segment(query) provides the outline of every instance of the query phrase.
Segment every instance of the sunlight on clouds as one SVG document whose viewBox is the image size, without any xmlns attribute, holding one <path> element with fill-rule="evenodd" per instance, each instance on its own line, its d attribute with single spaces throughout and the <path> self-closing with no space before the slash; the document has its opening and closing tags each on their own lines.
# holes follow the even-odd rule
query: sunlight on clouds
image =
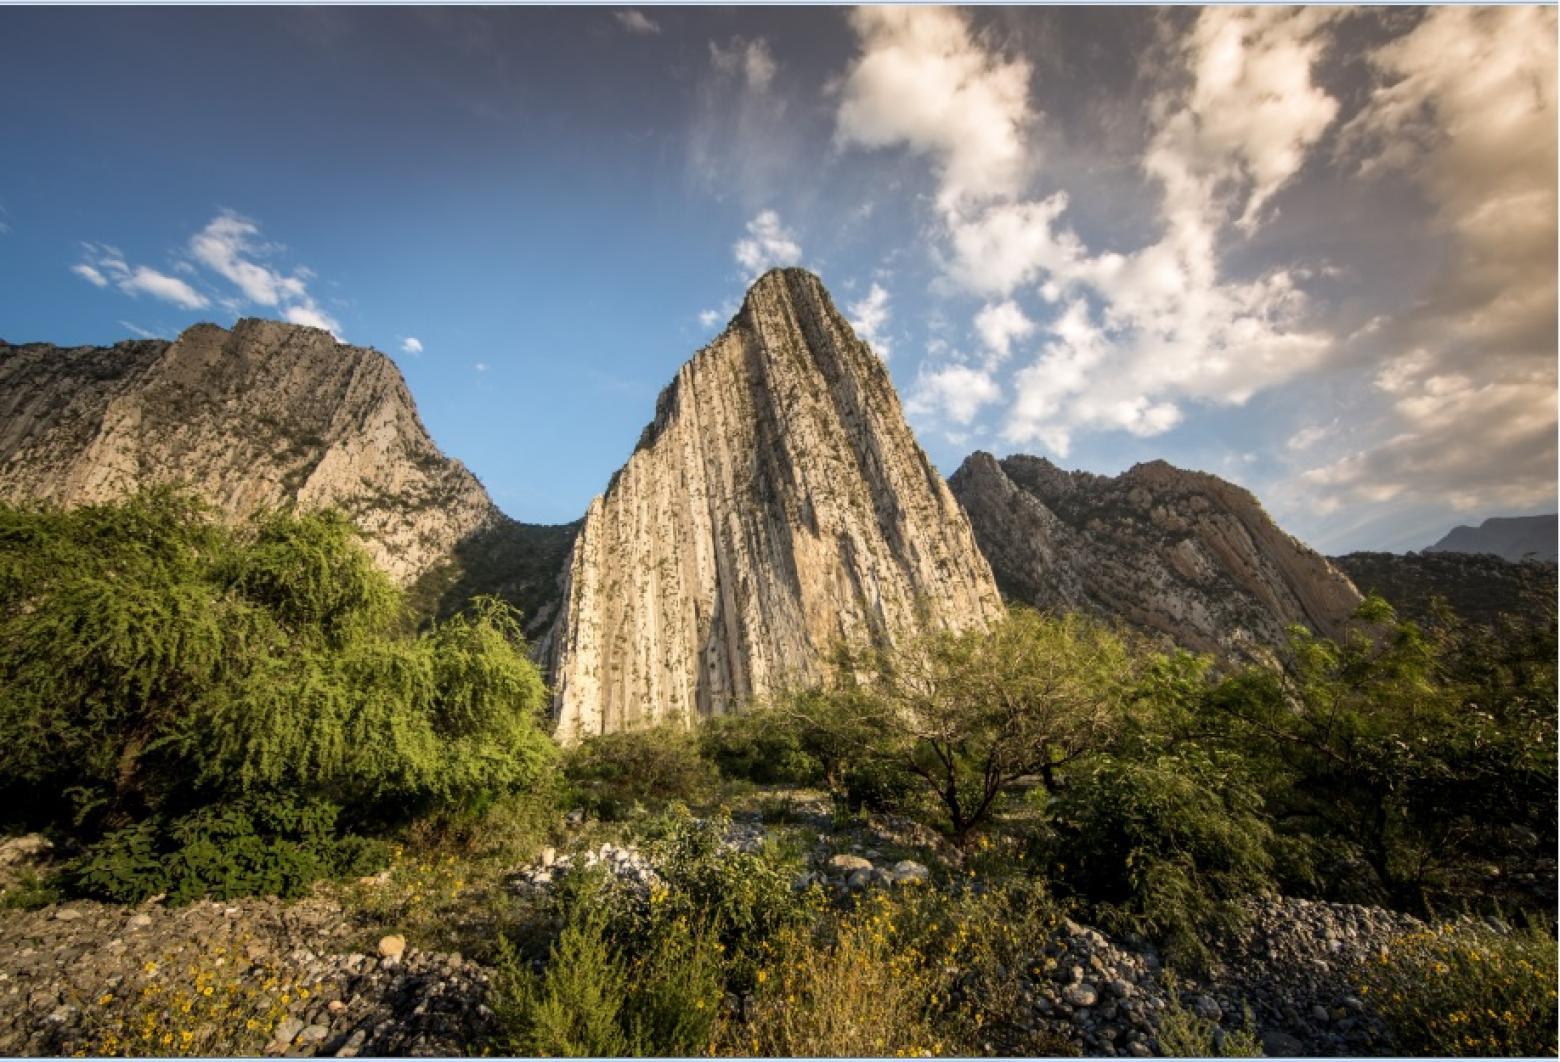
<svg viewBox="0 0 1560 1062">
<path fill-rule="evenodd" d="M 768 269 L 798 264 L 803 253 L 793 233 L 783 225 L 776 211 L 765 209 L 746 224 L 747 237 L 737 240 L 732 249 L 734 257 L 751 282 Z"/>
<path fill-rule="evenodd" d="M 989 367 L 993 367 L 1007 360 L 1011 354 L 1013 341 L 1027 337 L 1035 331 L 1035 325 L 1011 299 L 998 303 L 987 304 L 976 315 L 974 326 L 989 354 Z"/>
<path fill-rule="evenodd" d="M 189 248 L 192 258 L 236 286 L 248 301 L 264 307 L 280 307 L 283 318 L 292 323 L 321 328 L 339 337 L 341 325 L 321 308 L 306 289 L 312 275 L 307 269 L 297 268 L 289 276 L 256 261 L 279 252 L 283 248 L 262 241 L 257 223 L 225 210 L 190 240 Z"/>
<path fill-rule="evenodd" d="M 641 35 L 655 35 L 661 33 L 661 26 L 642 12 L 636 9 L 626 9 L 613 12 L 614 18 L 620 26 L 632 34 Z"/>
<path fill-rule="evenodd" d="M 1001 392 L 995 381 L 984 371 L 961 365 L 952 365 L 945 368 L 921 372 L 904 406 L 910 415 L 939 415 L 959 425 L 969 425 L 982 407 L 1000 401 Z"/>
<path fill-rule="evenodd" d="M 866 296 L 846 307 L 848 320 L 860 339 L 868 343 L 885 362 L 891 355 L 891 346 L 886 330 L 890 318 L 889 293 L 879 284 L 874 282 Z"/>
<path fill-rule="evenodd" d="M 209 305 L 209 299 L 182 280 L 145 266 L 130 266 L 119 249 L 106 245 L 83 243 L 83 251 L 87 260 L 72 267 L 71 271 L 99 288 L 106 288 L 110 283 L 122 293 L 132 296 L 146 294 L 186 309 L 200 309 Z"/>
<path fill-rule="evenodd" d="M 414 337 L 405 337 L 402 342 L 401 348 L 404 353 L 415 355 L 420 355 L 424 350 L 424 346 L 418 338 Z"/>
</svg>

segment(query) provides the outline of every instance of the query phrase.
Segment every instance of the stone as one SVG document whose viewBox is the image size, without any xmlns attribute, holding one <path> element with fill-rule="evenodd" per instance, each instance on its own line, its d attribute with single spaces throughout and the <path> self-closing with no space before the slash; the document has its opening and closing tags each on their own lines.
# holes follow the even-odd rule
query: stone
<svg viewBox="0 0 1560 1062">
<path fill-rule="evenodd" d="M 1320 1004 L 1313 1004 L 1310 1009 L 1310 1016 L 1314 1021 L 1325 1024 L 1331 1021 L 1331 1015 L 1327 1008 Z"/>
<path fill-rule="evenodd" d="M 1217 1001 L 1205 994 L 1200 994 L 1193 997 L 1191 1001 L 1191 1009 L 1199 1017 L 1211 1022 L 1219 1022 L 1223 1016 L 1223 1011 Z"/>
<path fill-rule="evenodd" d="M 329 1034 L 329 1029 L 326 1025 L 318 1024 L 311 1024 L 302 1029 L 298 1036 L 298 1040 L 302 1043 L 317 1043 L 324 1040 Z"/>
<path fill-rule="evenodd" d="M 895 864 L 893 868 L 894 880 L 899 884 L 919 884 L 927 882 L 930 877 L 930 871 L 926 866 L 918 862 L 906 859 Z"/>
<path fill-rule="evenodd" d="M 405 937 L 397 934 L 383 936 L 378 943 L 378 952 L 381 957 L 388 959 L 399 959 L 403 954 L 406 947 Z"/>
<path fill-rule="evenodd" d="M 272 1037 L 273 1042 L 284 1047 L 290 1046 L 304 1027 L 304 1023 L 298 1018 L 289 1016 L 278 1023 Z"/>
<path fill-rule="evenodd" d="M 78 910 L 70 908 L 59 908 L 54 913 L 54 919 L 61 921 L 72 921 L 80 919 L 83 914 Z"/>
<path fill-rule="evenodd" d="M 837 854 L 828 860 L 827 865 L 830 870 L 838 873 L 847 875 L 856 871 L 874 869 L 871 861 L 860 856 L 845 854 Z"/>
<path fill-rule="evenodd" d="M 1067 985 L 1062 991 L 1062 996 L 1068 1004 L 1080 1008 L 1093 1006 L 1100 996 L 1094 985 L 1084 982 Z"/>
<path fill-rule="evenodd" d="M 556 861 L 557 855 L 555 848 L 549 846 L 542 849 L 540 855 L 540 864 L 544 867 L 552 867 Z"/>
<path fill-rule="evenodd" d="M 1108 987 L 1112 994 L 1120 999 L 1129 999 L 1135 994 L 1136 988 L 1132 983 L 1124 979 L 1117 978 L 1108 982 Z"/>
<path fill-rule="evenodd" d="M 1282 1057 L 1304 1057 L 1313 1053 L 1307 1051 L 1303 1043 L 1294 1037 L 1280 1030 L 1267 1030 L 1262 1033 L 1261 1038 L 1264 1054 L 1269 1057 L 1277 1058 Z"/>
<path fill-rule="evenodd" d="M 1049 611 L 1083 611 L 1169 637 L 1188 649 L 1228 658 L 1250 658 L 1286 642 L 1286 627 L 1298 623 L 1330 636 L 1338 636 L 1362 598 L 1352 581 L 1325 558 L 1281 531 L 1250 492 L 1212 475 L 1179 469 L 1160 460 L 1139 464 L 1115 478 L 1062 470 L 1044 459 L 1019 454 L 1000 460 L 977 451 L 950 477 L 949 485 L 969 514 L 971 526 L 999 581 L 1017 600 Z M 1129 504 L 1152 514 L 1147 521 L 1120 515 Z"/>
<path fill-rule="evenodd" d="M 127 928 L 132 929 L 142 929 L 151 926 L 153 921 L 150 915 L 143 913 L 138 913 L 131 916 L 127 923 Z"/>
<path fill-rule="evenodd" d="M 754 283 L 727 329 L 687 362 L 663 393 L 634 453 L 590 506 L 572 548 L 559 618 L 548 644 L 557 738 L 566 745 L 597 734 L 720 715 L 771 688 L 821 677 L 829 648 L 841 640 L 871 636 L 891 640 L 924 627 L 982 628 L 1002 615 L 1002 601 L 963 511 L 916 441 L 882 359 L 856 336 L 815 275 L 799 269 L 772 270 Z"/>
<path fill-rule="evenodd" d="M 874 881 L 874 871 L 870 869 L 856 869 L 849 874 L 846 884 L 853 891 L 860 891 L 868 887 Z"/>
</svg>

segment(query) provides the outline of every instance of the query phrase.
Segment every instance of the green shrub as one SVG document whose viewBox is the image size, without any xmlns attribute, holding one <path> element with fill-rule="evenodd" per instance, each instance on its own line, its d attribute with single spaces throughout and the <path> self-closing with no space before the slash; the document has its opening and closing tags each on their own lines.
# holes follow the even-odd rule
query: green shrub
<svg viewBox="0 0 1560 1062">
<path fill-rule="evenodd" d="M 697 803 L 713 798 L 718 780 L 714 767 L 700 756 L 697 742 L 691 734 L 672 725 L 645 730 L 613 733 L 590 738 L 569 751 L 564 763 L 564 772 L 580 804 L 602 818 L 620 819 L 636 808 L 657 808 L 674 801 Z"/>
<path fill-rule="evenodd" d="M 69 865 L 64 878 L 73 893 L 118 902 L 135 902 L 157 894 L 166 895 L 170 903 L 182 904 L 204 896 L 221 899 L 254 894 L 292 898 L 304 895 L 316 880 L 368 873 L 384 865 L 388 858 L 387 845 L 336 832 L 337 807 L 323 801 L 296 801 L 280 794 L 261 799 L 207 806 L 171 821 L 156 816 L 107 835 Z"/>
<path fill-rule="evenodd" d="M 1075 778 L 1049 804 L 1057 839 L 1051 855 L 1053 878 L 1091 905 L 1093 918 L 1113 931 L 1139 933 L 1163 940 L 1175 960 L 1196 963 L 1206 957 L 1199 929 L 1236 918 L 1231 902 L 1269 884 L 1271 828 L 1262 814 L 1262 801 L 1237 762 L 1190 747 L 1141 761 L 1102 757 L 1088 774 Z"/>
<path fill-rule="evenodd" d="M 1167 975 L 1167 1002 L 1156 1027 L 1156 1040 L 1161 1056 L 1182 1058 L 1245 1057 L 1265 1057 L 1262 1045 L 1255 1032 L 1250 1011 L 1245 1014 L 1245 1028 L 1233 1032 L 1223 1033 L 1217 1024 L 1200 1017 L 1182 1005 L 1174 977 Z"/>
<path fill-rule="evenodd" d="M 1502 935 L 1482 928 L 1444 925 L 1397 938 L 1378 957 L 1364 962 L 1355 976 L 1364 999 L 1385 1019 L 1395 1035 L 1397 1050 L 1409 1055 L 1446 1056 L 1554 1056 L 1557 1052 L 1557 941 L 1546 925 Z"/>
<path fill-rule="evenodd" d="M 354 863 L 353 841 L 316 825 L 328 806 L 356 823 L 384 823 L 533 786 L 551 771 L 555 749 L 541 728 L 545 690 L 526 652 L 515 612 L 488 599 L 416 636 L 407 632 L 402 596 L 372 564 L 347 520 L 335 513 L 266 513 L 237 530 L 221 526 L 208 508 L 177 492 L 157 489 L 119 503 L 68 510 L 0 506 L 0 733 L 0 799 L 27 811 L 33 825 L 66 826 L 91 847 L 74 874 L 79 887 L 94 895 L 298 890 L 308 881 Z"/>
<path fill-rule="evenodd" d="M 703 756 L 715 765 L 723 777 L 763 784 L 817 785 L 824 781 L 823 767 L 817 757 L 805 748 L 801 734 L 788 720 L 772 710 L 760 710 L 714 717 L 701 725 L 698 734 L 699 747 Z"/>
</svg>

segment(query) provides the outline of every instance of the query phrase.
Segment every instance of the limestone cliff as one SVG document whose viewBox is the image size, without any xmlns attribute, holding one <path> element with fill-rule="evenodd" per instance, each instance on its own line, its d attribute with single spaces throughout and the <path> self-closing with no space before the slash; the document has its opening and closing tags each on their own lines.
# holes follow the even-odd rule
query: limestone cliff
<svg viewBox="0 0 1560 1062">
<path fill-rule="evenodd" d="M 72 505 L 113 499 L 150 484 L 183 483 L 234 519 L 264 506 L 340 507 L 364 530 L 375 561 L 402 584 L 437 574 L 454 583 L 467 571 L 464 556 L 492 552 L 487 543 L 525 538 L 530 529 L 504 518 L 468 469 L 443 455 L 428 436 L 398 369 L 378 351 L 342 344 L 320 329 L 246 318 L 229 330 L 210 324 L 193 325 L 174 341 L 132 341 L 109 347 L 0 346 L 0 498 Z M 551 572 L 522 586 L 506 574 L 490 573 L 490 580 L 541 613 L 557 585 Z M 568 546 L 547 541 L 557 570 Z"/>
<path fill-rule="evenodd" d="M 1323 557 L 1281 531 L 1249 492 L 1213 475 L 1182 470 L 1161 461 L 1139 464 L 1116 478 L 1062 470 L 1042 458 L 1019 455 L 1000 461 L 985 452 L 970 456 L 948 482 L 969 514 L 971 525 L 1005 595 L 1040 608 L 1083 610 L 1163 636 L 1194 650 L 1235 658 L 1282 643 L 1286 626 L 1299 623 L 1328 635 L 1337 634 L 1361 598 L 1351 581 Z"/>
<path fill-rule="evenodd" d="M 589 508 L 571 556 L 564 602 L 552 644 L 555 705 L 560 739 L 719 714 L 775 684 L 815 675 L 828 647 L 841 636 L 892 637 L 922 620 L 950 626 L 983 624 L 1000 612 L 999 595 L 962 511 L 913 438 L 883 363 L 853 334 L 815 275 L 792 269 L 772 271 L 757 282 L 725 332 L 686 363 L 658 400 L 656 414 L 629 460 Z"/>
</svg>

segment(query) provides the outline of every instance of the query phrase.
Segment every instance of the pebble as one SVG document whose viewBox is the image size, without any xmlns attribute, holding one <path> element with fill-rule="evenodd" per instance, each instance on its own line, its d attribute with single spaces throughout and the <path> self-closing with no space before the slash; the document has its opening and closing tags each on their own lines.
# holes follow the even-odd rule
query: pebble
<svg viewBox="0 0 1560 1062">
<path fill-rule="evenodd" d="M 404 936 L 396 934 L 383 936 L 378 943 L 378 951 L 381 956 L 388 959 L 399 959 L 405 951 L 406 943 Z"/>
</svg>

